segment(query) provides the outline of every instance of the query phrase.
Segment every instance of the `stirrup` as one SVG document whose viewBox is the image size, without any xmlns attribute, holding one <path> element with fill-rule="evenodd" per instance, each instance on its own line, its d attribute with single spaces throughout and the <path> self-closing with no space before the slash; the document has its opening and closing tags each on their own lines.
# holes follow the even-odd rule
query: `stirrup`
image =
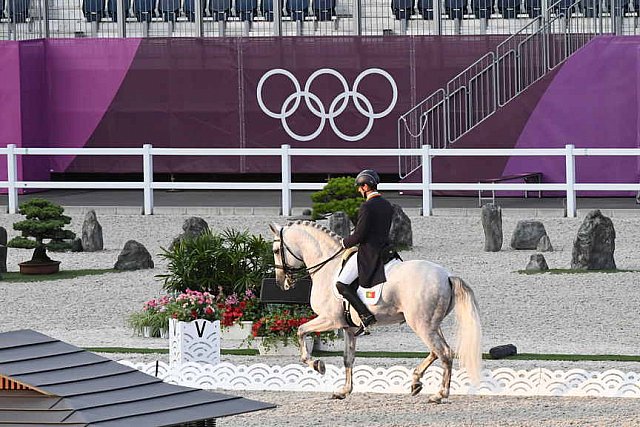
<svg viewBox="0 0 640 427">
<path fill-rule="evenodd" d="M 359 336 L 363 334 L 367 335 L 371 334 L 370 333 L 367 327 L 376 323 L 377 321 L 374 315 L 373 314 L 369 314 L 369 315 L 361 317 L 361 322 L 354 334 L 355 336 Z"/>
</svg>

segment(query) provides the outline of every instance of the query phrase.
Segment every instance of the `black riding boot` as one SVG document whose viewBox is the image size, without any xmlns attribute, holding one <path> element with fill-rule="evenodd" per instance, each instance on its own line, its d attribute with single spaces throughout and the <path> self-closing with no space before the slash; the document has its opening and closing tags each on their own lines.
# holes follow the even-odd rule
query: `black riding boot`
<svg viewBox="0 0 640 427">
<path fill-rule="evenodd" d="M 337 282 L 336 287 L 338 291 L 354 308 L 358 313 L 362 322 L 355 333 L 356 337 L 367 331 L 367 327 L 376 323 L 376 317 L 370 312 L 365 303 L 362 302 L 357 293 L 352 287 L 341 282 Z"/>
</svg>

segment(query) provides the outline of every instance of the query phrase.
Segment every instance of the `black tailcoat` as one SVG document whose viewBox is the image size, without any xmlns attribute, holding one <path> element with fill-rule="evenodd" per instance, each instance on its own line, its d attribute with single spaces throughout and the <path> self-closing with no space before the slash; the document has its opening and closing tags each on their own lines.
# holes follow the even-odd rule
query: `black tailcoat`
<svg viewBox="0 0 640 427">
<path fill-rule="evenodd" d="M 386 281 L 384 266 L 383 254 L 389 251 L 390 245 L 389 232 L 393 214 L 393 207 L 389 202 L 380 196 L 376 196 L 364 202 L 359 208 L 357 222 L 354 232 L 343 241 L 345 248 L 359 245 L 358 252 L 358 273 L 360 286 L 368 288 Z"/>
</svg>

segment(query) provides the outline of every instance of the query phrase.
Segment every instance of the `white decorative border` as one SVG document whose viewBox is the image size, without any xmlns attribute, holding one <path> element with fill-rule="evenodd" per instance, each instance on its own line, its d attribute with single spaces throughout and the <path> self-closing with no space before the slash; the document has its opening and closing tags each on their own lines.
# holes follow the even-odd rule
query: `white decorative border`
<svg viewBox="0 0 640 427">
<path fill-rule="evenodd" d="M 624 373 L 618 370 L 595 372 L 578 369 L 563 371 L 540 368 L 529 371 L 502 368 L 494 370 L 483 370 L 481 383 L 478 387 L 472 386 L 464 370 L 453 370 L 450 394 L 535 396 L 616 397 L 640 398 L 640 374 L 633 372 Z M 163 362 L 151 363 L 138 363 L 126 361 L 118 362 L 157 377 L 166 382 L 203 389 L 297 391 L 333 392 L 344 383 L 344 369 L 328 364 L 324 376 L 303 365 L 271 366 L 263 363 L 248 365 L 235 365 L 225 362 L 215 365 L 190 363 L 174 368 Z M 412 369 L 398 366 L 384 368 L 359 365 L 354 368 L 354 392 L 409 393 Z M 439 388 L 442 372 L 441 367 L 430 367 L 423 378 L 424 393 L 435 393 Z"/>
</svg>

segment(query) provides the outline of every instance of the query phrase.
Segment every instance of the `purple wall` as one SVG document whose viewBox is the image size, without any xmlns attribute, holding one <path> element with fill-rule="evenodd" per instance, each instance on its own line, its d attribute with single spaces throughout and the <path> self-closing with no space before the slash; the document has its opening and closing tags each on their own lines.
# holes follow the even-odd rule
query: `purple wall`
<svg viewBox="0 0 640 427">
<path fill-rule="evenodd" d="M 20 108 L 20 69 L 19 42 L 5 41 L 0 41 L 0 84 L 0 143 L 4 146 L 10 143 L 20 146 L 22 142 L 21 113 Z M 0 180 L 7 180 L 6 156 L 0 156 Z"/>
</svg>

